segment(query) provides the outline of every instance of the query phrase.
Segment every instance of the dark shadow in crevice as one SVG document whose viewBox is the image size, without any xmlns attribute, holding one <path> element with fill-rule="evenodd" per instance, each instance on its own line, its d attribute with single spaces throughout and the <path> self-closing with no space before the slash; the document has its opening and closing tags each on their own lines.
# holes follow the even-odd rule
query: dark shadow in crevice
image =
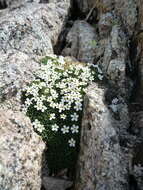
<svg viewBox="0 0 143 190">
<path fill-rule="evenodd" d="M 81 20 L 85 18 L 85 14 L 83 14 L 80 10 L 78 6 L 78 4 L 76 0 L 71 0 L 70 4 L 72 5 L 70 6 L 68 14 L 64 22 L 64 24 L 62 28 L 61 33 L 59 35 L 57 42 L 54 46 L 54 53 L 58 55 L 60 55 L 62 51 L 66 45 L 66 37 L 69 31 L 73 25 L 74 21 L 79 20 Z"/>
<path fill-rule="evenodd" d="M 40 3 L 49 3 L 49 0 L 40 0 L 39 4 Z"/>
<path fill-rule="evenodd" d="M 8 7 L 6 1 L 2 1 L 2 3 L 0 0 L 0 10 L 5 9 Z"/>
<path fill-rule="evenodd" d="M 47 160 L 46 161 L 47 148 L 43 151 L 41 165 L 41 189 L 39 190 L 46 190 L 44 186 L 43 179 L 44 177 L 49 176 L 49 172 Z M 47 147 L 47 145 L 45 146 Z"/>
<path fill-rule="evenodd" d="M 130 175 L 129 178 L 129 190 L 140 190 L 140 188 L 139 188 L 136 180 L 134 176 L 132 175 Z"/>
</svg>

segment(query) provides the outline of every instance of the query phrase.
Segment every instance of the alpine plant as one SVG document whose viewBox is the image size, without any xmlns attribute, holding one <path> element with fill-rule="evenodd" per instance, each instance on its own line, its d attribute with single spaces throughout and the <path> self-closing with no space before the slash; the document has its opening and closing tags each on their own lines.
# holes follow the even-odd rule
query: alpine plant
<svg viewBox="0 0 143 190">
<path fill-rule="evenodd" d="M 40 135 L 47 144 L 48 149 L 47 154 L 48 164 L 49 170 L 50 168 L 53 174 L 60 170 L 66 168 L 73 168 L 78 155 L 81 124 L 82 113 L 83 107 L 83 100 L 85 92 L 87 86 L 94 81 L 96 75 L 101 81 L 102 73 L 99 67 L 91 64 L 86 64 L 77 62 L 67 61 L 63 56 L 50 55 L 43 59 L 39 70 L 35 72 L 35 78 L 33 82 L 24 88 L 22 94 L 23 106 L 23 110 L 30 118 L 32 122 L 34 130 Z"/>
</svg>

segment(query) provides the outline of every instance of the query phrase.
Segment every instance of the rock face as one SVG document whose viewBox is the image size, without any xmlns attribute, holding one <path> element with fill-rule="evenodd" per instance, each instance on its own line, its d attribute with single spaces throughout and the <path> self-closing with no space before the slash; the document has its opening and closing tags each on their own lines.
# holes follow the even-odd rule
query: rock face
<svg viewBox="0 0 143 190">
<path fill-rule="evenodd" d="M 41 184 L 41 170 L 42 156 L 45 146 L 39 136 L 34 132 L 31 124 L 29 119 L 25 117 L 22 113 L 18 112 L 14 112 L 11 110 L 0 110 L 0 166 L 0 189 L 6 190 L 10 189 L 11 190 L 24 190 L 29 189 L 36 190 L 40 190 Z"/>
<path fill-rule="evenodd" d="M 1 53 L 0 62 L 0 98 L 1 102 L 5 99 L 9 99 L 17 93 L 24 85 L 32 80 L 34 76 L 33 74 L 35 70 L 37 70 L 39 66 L 38 62 L 37 62 L 33 60 L 26 54 L 21 52 L 16 52 L 15 50 L 15 53 L 6 53 L 8 54 Z"/>
<path fill-rule="evenodd" d="M 10 50 L 11 51 L 16 50 L 25 53 L 29 55 L 37 55 L 42 56 L 47 54 L 48 53 L 53 53 L 53 46 L 56 42 L 58 38 L 59 33 L 60 33 L 67 15 L 70 4 L 68 1 L 67 2 L 59 3 L 40 4 L 32 3 L 28 3 L 18 9 L 16 9 L 12 11 L 7 13 L 3 12 L 0 22 L 0 51 L 6 53 Z"/>
<path fill-rule="evenodd" d="M 43 165 L 42 161 L 44 157 L 44 150 L 45 146 L 39 136 L 34 132 L 31 124 L 28 118 L 20 112 L 20 103 L 17 98 L 16 98 L 21 88 L 32 80 L 34 71 L 38 69 L 40 59 L 49 53 L 53 53 L 53 47 L 56 43 L 59 35 L 65 23 L 66 17 L 68 13 L 70 5 L 70 1 L 57 1 L 45 4 L 41 3 L 31 2 L 24 3 L 24 0 L 21 6 L 21 4 L 10 9 L 0 10 L 0 190 L 40 190 L 42 181 L 41 176 L 41 172 Z"/>
<path fill-rule="evenodd" d="M 50 177 L 44 177 L 43 180 L 43 185 L 46 190 L 66 190 L 66 189 L 71 187 L 72 186 L 72 182 L 70 181 L 64 180 L 66 179 L 61 179 Z"/>
<path fill-rule="evenodd" d="M 118 189 L 123 190 L 128 188 L 127 176 L 129 163 L 123 148 L 121 148 L 118 136 L 118 132 L 116 128 L 116 123 L 111 115 L 110 111 L 105 103 L 105 90 L 95 84 L 88 87 L 85 99 L 85 103 L 84 107 L 85 107 L 82 126 L 81 141 L 81 146 L 79 162 L 79 168 L 77 175 L 77 182 L 75 186 L 75 190 L 88 190 L 86 189 L 95 190 L 101 190 L 105 189 L 109 190 L 114 189 Z"/>
<path fill-rule="evenodd" d="M 66 38 L 66 46 L 63 51 L 62 54 L 66 56 L 68 55 L 72 56 L 76 58 L 80 61 L 82 62 L 86 62 L 93 63 L 93 62 L 95 55 L 95 48 L 97 40 L 97 36 L 95 32 L 95 28 L 88 24 L 87 22 L 83 21 L 76 21 L 71 29 L 68 34 Z"/>
<path fill-rule="evenodd" d="M 38 63 L 41 57 L 53 52 L 53 48 L 58 38 L 58 36 L 64 24 L 68 11 L 70 5 L 71 4 L 67 1 L 60 3 L 61 2 L 45 4 L 28 3 L 18 9 L 12 11 L 7 13 L 3 11 L 3 16 L 1 16 L 0 25 L 0 100 L 4 96 L 9 98 L 15 94 L 24 84 L 32 79 L 33 73 L 38 67 Z"/>
<path fill-rule="evenodd" d="M 81 136 L 81 149 L 79 157 L 77 176 L 75 186 L 75 190 L 88 190 L 97 189 L 101 190 L 108 189 L 106 190 L 114 189 L 118 190 L 129 189 L 142 189 L 143 169 L 143 163 L 142 159 L 143 155 L 141 148 L 143 143 L 142 128 L 143 123 L 142 121 L 143 105 L 142 107 L 143 88 L 142 75 L 143 77 L 142 56 L 143 49 L 142 42 L 143 42 L 142 37 L 142 1 L 124 0 L 80 0 L 82 1 L 76 0 L 77 4 L 81 13 L 87 21 L 76 21 L 67 36 L 67 43 L 65 49 L 62 51 L 69 55 L 73 54 L 76 58 L 80 60 L 79 52 L 87 45 L 86 52 L 87 52 L 90 44 L 85 43 L 87 38 L 83 37 L 83 41 L 80 40 L 82 35 L 84 36 L 84 32 L 88 30 L 86 26 L 89 25 L 90 27 L 95 26 L 95 29 L 90 37 L 95 36 L 94 38 L 97 42 L 93 50 L 94 54 L 89 54 L 88 60 L 84 59 L 84 61 L 92 60 L 91 62 L 97 64 L 101 67 L 105 77 L 106 78 L 102 85 L 102 89 L 96 85 L 88 89 L 85 101 L 84 113 Z M 80 31 L 79 37 L 73 32 L 80 30 L 76 28 L 83 28 Z M 92 17 L 92 21 L 91 23 L 90 17 Z M 78 46 L 78 50 L 74 48 Z"/>
</svg>

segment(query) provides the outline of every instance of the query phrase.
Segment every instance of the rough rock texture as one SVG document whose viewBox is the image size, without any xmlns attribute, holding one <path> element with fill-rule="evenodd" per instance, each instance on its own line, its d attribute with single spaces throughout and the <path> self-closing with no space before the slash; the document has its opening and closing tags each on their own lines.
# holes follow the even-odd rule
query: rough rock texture
<svg viewBox="0 0 143 190">
<path fill-rule="evenodd" d="M 39 65 L 38 62 L 37 62 L 33 60 L 26 54 L 21 52 L 16 52 L 15 50 L 15 53 L 6 53 L 8 54 L 1 53 L 0 62 L 0 100 L 8 99 L 15 95 L 24 85 L 32 80 L 34 76 L 33 75 L 34 71 L 38 69 Z"/>
<path fill-rule="evenodd" d="M 7 13 L 4 12 L 4 16 L 1 16 L 0 25 L 0 95 L 0 99 L 8 93 L 8 98 L 14 95 L 13 93 L 17 92 L 22 86 L 26 82 L 31 81 L 33 73 L 38 67 L 38 62 L 42 56 L 45 56 L 49 53 L 53 53 L 53 47 L 56 42 L 64 24 L 68 11 L 70 5 L 69 0 L 61 3 L 59 2 L 55 3 L 43 4 L 29 3 L 19 8 Z"/>
<path fill-rule="evenodd" d="M 0 190 L 24 190 L 29 189 L 36 190 L 40 190 L 41 184 L 41 176 L 40 178 L 41 170 L 42 156 L 45 146 L 39 136 L 34 132 L 31 124 L 29 119 L 25 117 L 22 113 L 18 112 L 14 112 L 10 110 L 3 110 L 3 108 L 0 112 L 0 168 Z"/>
<path fill-rule="evenodd" d="M 84 107 L 85 107 L 83 119 L 83 123 L 82 127 L 83 127 L 81 135 L 81 148 L 80 153 L 81 151 L 79 162 L 79 166 L 80 170 L 78 171 L 77 178 L 77 182 L 75 188 L 77 190 L 88 190 L 86 189 L 95 190 L 101 190 L 105 189 L 109 190 L 114 189 L 128 189 L 128 184 L 127 179 L 128 177 L 127 172 L 129 164 L 124 150 L 120 146 L 120 144 L 118 136 L 118 132 L 113 118 L 105 102 L 105 90 L 99 87 L 95 84 L 88 87 L 85 99 L 85 103 Z"/>
<path fill-rule="evenodd" d="M 64 179 L 60 179 L 51 177 L 44 177 L 43 180 L 43 185 L 46 190 L 66 190 L 66 189 L 71 187 L 72 186 L 72 182 Z"/>
<path fill-rule="evenodd" d="M 97 41 L 97 36 L 95 32 L 95 28 L 90 25 L 85 21 L 76 21 L 71 29 L 68 34 L 66 38 L 66 46 L 63 50 L 62 54 L 66 56 L 68 55 L 72 56 L 76 58 L 80 61 L 83 62 L 87 62 L 92 63 L 94 59 L 95 55 L 95 45 Z"/>
<path fill-rule="evenodd" d="M 0 11 L 0 190 L 40 190 L 41 186 L 41 172 L 43 165 L 42 161 L 44 156 L 44 144 L 37 134 L 34 132 L 29 119 L 20 112 L 20 103 L 15 96 L 19 94 L 19 91 L 24 85 L 32 80 L 34 71 L 38 69 L 40 59 L 49 53 L 53 53 L 53 47 L 56 43 L 59 35 L 66 21 L 70 5 L 70 1 L 55 1 L 55 3 L 51 3 L 45 4 L 33 2 L 34 3 L 26 3 L 13 8 L 11 10 L 5 9 Z"/>
<path fill-rule="evenodd" d="M 142 53 L 143 48 L 142 21 L 143 23 L 142 12 L 143 8 L 141 0 L 134 1 L 132 0 L 81 0 L 82 1 L 77 0 L 78 6 L 81 12 L 89 23 L 95 26 L 95 36 L 98 36 L 95 48 L 95 55 L 90 56 L 94 63 L 99 65 L 102 68 L 105 78 L 102 84 L 103 90 L 95 86 L 95 89 L 89 88 L 87 94 L 85 101 L 84 113 L 81 136 L 81 149 L 79 157 L 77 176 L 75 186 L 75 190 L 91 190 L 93 189 L 106 190 L 117 189 L 115 190 L 131 189 L 135 190 L 142 189 L 142 182 L 143 176 L 142 169 L 143 163 L 142 159 L 143 155 L 142 150 L 143 138 L 142 133 L 143 119 L 143 108 L 142 104 L 143 90 L 143 78 Z M 78 45 L 80 51 L 81 47 L 81 43 L 78 39 L 79 44 Z M 70 40 L 71 44 L 75 41 L 74 37 L 73 40 Z M 86 27 L 81 30 L 86 31 L 88 27 Z M 103 107 L 105 109 L 105 113 L 101 111 Z M 91 22 L 89 17 L 93 17 Z M 97 106 L 99 110 L 96 109 Z"/>
<path fill-rule="evenodd" d="M 12 51 L 13 50 L 21 51 L 29 55 L 38 55 L 42 56 L 53 52 L 53 46 L 56 42 L 58 38 L 59 33 L 60 33 L 67 15 L 70 4 L 68 0 L 67 2 L 57 3 L 42 4 L 30 3 L 26 4 L 18 9 L 16 9 L 12 11 L 7 13 L 8 14 L 3 13 L 3 16 L 1 16 L 0 25 L 0 51 L 5 53 L 9 51 L 8 50 Z"/>
</svg>

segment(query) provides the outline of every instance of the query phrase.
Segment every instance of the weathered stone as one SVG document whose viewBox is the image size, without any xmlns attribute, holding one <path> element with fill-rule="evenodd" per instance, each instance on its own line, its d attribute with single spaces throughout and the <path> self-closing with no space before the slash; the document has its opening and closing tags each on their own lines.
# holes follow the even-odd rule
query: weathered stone
<svg viewBox="0 0 143 190">
<path fill-rule="evenodd" d="M 4 52 L 5 53 L 9 50 L 14 50 L 21 51 L 29 55 L 38 55 L 42 56 L 53 52 L 53 46 L 57 41 L 59 33 L 60 33 L 66 19 L 66 16 L 68 13 L 70 5 L 70 1 L 65 1 L 67 2 L 57 3 L 40 4 L 36 3 L 29 3 L 25 4 L 19 8 L 12 11 L 6 13 L 1 16 L 0 25 L 0 52 Z"/>
<path fill-rule="evenodd" d="M 113 0 L 77 0 L 78 5 L 82 13 L 86 13 L 90 11 L 93 7 L 96 7 L 100 13 L 101 12 L 104 13 L 112 10 L 113 6 Z"/>
<path fill-rule="evenodd" d="M 98 64 L 101 68 L 108 82 L 105 81 L 107 90 L 100 89 L 96 86 L 88 88 L 87 96 L 85 100 L 85 109 L 81 134 L 81 149 L 79 159 L 78 171 L 77 173 L 76 190 L 98 190 L 111 189 L 122 190 L 134 187 L 128 183 L 130 170 L 132 170 L 130 166 L 132 161 L 132 149 L 130 148 L 133 144 L 133 139 L 128 132 L 130 122 L 128 106 L 127 104 L 133 84 L 131 80 L 127 75 L 127 70 L 130 70 L 131 63 L 129 56 L 129 38 L 133 33 L 136 20 L 136 4 L 130 0 L 120 4 L 120 1 L 114 1 L 110 0 L 104 1 L 95 1 L 90 4 L 89 2 L 87 8 L 81 8 L 82 12 L 87 12 L 83 9 L 90 11 L 94 5 L 94 2 L 98 13 L 97 20 L 97 26 L 99 33 L 98 44 L 95 48 L 95 59 L 94 63 Z M 118 99 L 115 105 L 113 99 Z M 131 8 L 132 14 L 128 15 Z M 86 5 L 87 1 L 83 0 L 83 1 Z M 105 112 L 100 111 L 104 108 Z M 119 4 L 121 9 L 118 10 Z M 131 16 L 134 20 L 130 20 Z M 129 11 L 125 10 L 129 8 Z M 99 110 L 98 112 L 97 106 Z"/>
<path fill-rule="evenodd" d="M 9 99 L 13 96 L 27 83 L 31 81 L 34 77 L 34 71 L 38 69 L 39 67 L 39 66 L 38 62 L 37 62 L 24 53 L 15 51 L 15 54 L 14 52 L 10 53 L 10 52 L 6 54 L 2 53 L 1 52 L 0 61 L 0 100 Z"/>
<path fill-rule="evenodd" d="M 39 62 L 42 57 L 53 53 L 53 47 L 56 43 L 59 35 L 65 22 L 70 6 L 70 1 L 63 1 L 61 2 L 57 1 L 53 3 L 44 4 L 40 3 L 25 3 L 10 10 L 8 9 L 1 12 L 0 27 L 0 102 L 1 100 L 0 109 L 0 182 L 0 190 L 40 190 L 41 186 L 41 176 L 43 153 L 45 146 L 40 137 L 34 132 L 29 119 L 20 112 L 20 102 L 17 102 L 16 95 L 25 84 L 30 82 L 34 77 L 34 73 L 39 67 Z"/>
<path fill-rule="evenodd" d="M 31 124 L 29 119 L 19 112 L 14 112 L 10 110 L 2 109 L 0 112 L 0 169 L 0 190 L 24 190 L 28 189 L 35 190 L 40 190 L 41 184 L 41 176 L 42 160 L 42 156 L 45 146 L 39 136 L 34 132 Z"/>
<path fill-rule="evenodd" d="M 42 183 L 43 181 L 43 185 L 46 190 L 66 190 L 66 189 L 71 187 L 72 186 L 72 182 L 64 179 L 60 179 L 52 177 L 44 177 Z"/>
<path fill-rule="evenodd" d="M 76 58 L 78 60 L 82 62 L 87 62 L 92 63 L 94 59 L 95 55 L 95 48 L 97 40 L 97 36 L 95 32 L 95 28 L 91 26 L 91 25 L 84 21 L 76 21 L 71 29 L 68 34 L 66 38 L 66 46 L 63 51 L 62 54 L 65 56 L 72 56 Z"/>
<path fill-rule="evenodd" d="M 38 68 L 38 64 L 40 57 L 45 56 L 49 53 L 53 53 L 53 46 L 56 42 L 59 34 L 62 28 L 70 5 L 69 1 L 63 1 L 65 2 L 50 3 L 45 5 L 41 4 L 32 3 L 26 4 L 20 8 L 7 13 L 1 17 L 0 24 L 0 99 L 5 98 L 9 98 L 15 94 L 25 83 L 30 81 L 33 77 L 33 72 Z"/>
<path fill-rule="evenodd" d="M 99 33 L 100 37 L 108 37 L 112 29 L 113 18 L 114 18 L 112 14 L 110 13 L 105 13 L 107 14 L 103 14 L 100 19 L 98 24 L 99 28 Z"/>
<path fill-rule="evenodd" d="M 95 84 L 87 88 L 85 100 L 83 122 L 82 120 L 81 145 L 80 155 L 79 162 L 79 168 L 77 175 L 77 182 L 75 188 L 77 190 L 108 190 L 114 189 L 119 190 L 128 189 L 128 184 L 127 180 L 128 176 L 128 157 L 120 146 L 118 135 L 118 131 L 114 125 L 114 119 L 109 111 L 107 106 L 104 102 L 104 97 L 105 89 L 100 88 Z"/>
</svg>

